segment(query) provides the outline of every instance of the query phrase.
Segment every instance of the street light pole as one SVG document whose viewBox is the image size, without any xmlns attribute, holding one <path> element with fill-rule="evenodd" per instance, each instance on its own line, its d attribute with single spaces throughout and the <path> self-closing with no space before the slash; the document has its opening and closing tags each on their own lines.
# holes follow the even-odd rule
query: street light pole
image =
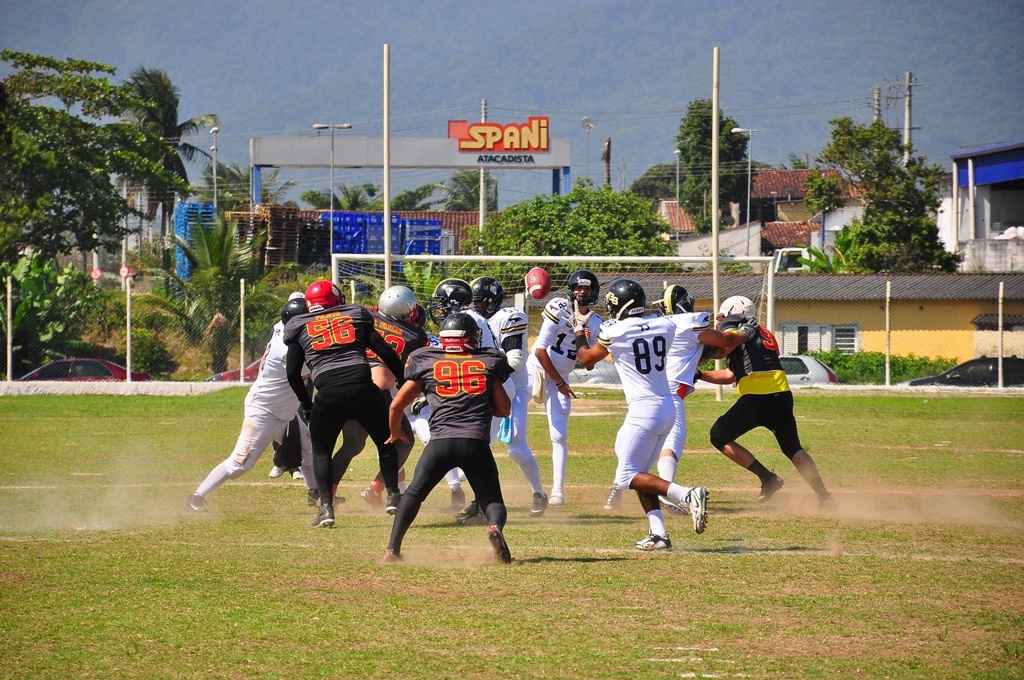
<svg viewBox="0 0 1024 680">
<path fill-rule="evenodd" d="M 674 149 L 675 161 L 675 197 L 677 204 L 677 210 L 679 209 L 680 193 L 680 162 L 681 150 L 677 148 Z"/>
<path fill-rule="evenodd" d="M 312 127 L 314 130 L 321 131 L 326 129 L 330 129 L 330 182 L 329 193 L 330 197 L 329 228 L 329 240 L 330 256 L 333 257 L 333 229 L 334 195 L 333 191 L 335 186 L 334 172 L 335 164 L 335 151 L 334 142 L 335 130 L 347 130 L 352 128 L 351 124 L 347 123 L 334 123 L 330 124 L 314 123 Z"/>
<path fill-rule="evenodd" d="M 213 154 L 213 189 L 214 195 L 213 202 L 216 213 L 218 205 L 218 187 L 217 183 L 218 175 L 218 162 L 217 158 L 218 150 L 217 136 L 219 132 L 219 127 L 215 126 L 210 129 L 210 133 L 213 137 L 213 143 L 211 147 L 211 150 Z"/>
<path fill-rule="evenodd" d="M 747 191 L 746 214 L 747 219 L 746 238 L 746 255 L 750 257 L 750 245 L 751 235 L 750 231 L 751 217 L 750 211 L 751 197 L 752 159 L 751 151 L 753 134 L 759 130 L 736 127 L 730 131 L 735 134 L 748 134 L 748 147 L 747 151 L 748 159 L 748 176 Z"/>
</svg>

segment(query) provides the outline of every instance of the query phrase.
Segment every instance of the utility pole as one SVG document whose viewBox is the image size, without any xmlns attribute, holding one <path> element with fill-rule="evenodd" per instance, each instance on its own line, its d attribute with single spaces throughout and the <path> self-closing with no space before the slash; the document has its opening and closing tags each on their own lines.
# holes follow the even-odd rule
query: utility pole
<svg viewBox="0 0 1024 680">
<path fill-rule="evenodd" d="M 873 122 L 877 123 L 881 121 L 881 88 L 877 86 L 872 89 L 872 100 Z"/>
<path fill-rule="evenodd" d="M 605 141 L 602 153 L 602 160 L 604 164 L 604 183 L 606 187 L 611 187 L 611 150 L 612 140 L 609 136 Z"/>
<path fill-rule="evenodd" d="M 482 234 L 487 210 L 486 197 L 486 170 L 481 166 L 479 178 L 479 229 Z M 487 118 L 487 103 L 486 98 L 481 98 L 481 122 L 486 122 Z"/>
<path fill-rule="evenodd" d="M 911 135 L 912 125 L 912 91 L 913 79 L 912 72 L 907 71 L 905 75 L 904 119 L 903 132 L 903 142 L 904 148 L 903 161 L 904 165 L 908 164 L 910 159 L 912 139 Z"/>
</svg>

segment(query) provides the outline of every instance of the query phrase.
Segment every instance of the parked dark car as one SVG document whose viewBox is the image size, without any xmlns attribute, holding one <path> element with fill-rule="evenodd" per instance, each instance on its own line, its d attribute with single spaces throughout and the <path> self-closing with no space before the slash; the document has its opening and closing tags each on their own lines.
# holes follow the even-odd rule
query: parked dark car
<svg viewBox="0 0 1024 680">
<path fill-rule="evenodd" d="M 239 373 L 238 369 L 221 372 L 210 376 L 205 381 L 210 382 L 225 381 L 234 382 L 238 382 L 239 378 Z M 245 367 L 245 382 L 248 383 L 254 382 L 258 376 L 261 359 L 257 360 Z"/>
<path fill-rule="evenodd" d="M 125 367 L 106 360 L 86 358 L 69 358 L 54 361 L 38 368 L 19 378 L 19 380 L 28 381 L 54 380 L 59 381 L 125 381 L 127 377 L 127 371 Z M 147 373 L 137 372 L 132 372 L 132 381 L 147 381 L 151 379 Z"/>
<path fill-rule="evenodd" d="M 998 382 L 997 371 L 997 358 L 991 357 L 983 357 L 960 364 L 939 375 L 916 379 L 909 382 L 910 386 L 939 385 L 964 386 L 996 386 Z M 1004 358 L 1003 363 L 1004 386 L 1024 386 L 1024 359 L 1014 357 Z"/>
</svg>

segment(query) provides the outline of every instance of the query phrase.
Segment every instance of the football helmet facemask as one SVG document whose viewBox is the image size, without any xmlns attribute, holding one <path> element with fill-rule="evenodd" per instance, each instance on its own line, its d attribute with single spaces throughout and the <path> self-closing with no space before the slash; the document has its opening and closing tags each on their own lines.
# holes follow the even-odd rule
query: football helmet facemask
<svg viewBox="0 0 1024 680">
<path fill-rule="evenodd" d="M 570 293 L 570 298 L 574 296 L 579 304 L 585 306 L 592 305 L 597 302 L 600 285 L 596 275 L 588 270 L 580 269 L 570 275 L 567 281 L 567 286 Z"/>
<path fill-rule="evenodd" d="M 661 309 L 665 315 L 669 315 L 683 313 L 692 313 L 694 309 L 694 299 L 683 286 L 676 284 L 672 284 L 665 289 L 663 297 L 660 303 Z"/>
<path fill-rule="evenodd" d="M 472 304 L 472 293 L 470 285 L 464 279 L 450 278 L 440 282 L 435 288 L 429 304 L 429 313 L 432 320 L 439 325 L 443 322 L 447 316 L 460 309 L 468 307 Z"/>
<path fill-rule="evenodd" d="M 447 352 L 462 352 L 469 348 L 479 347 L 480 329 L 475 320 L 464 312 L 457 311 L 444 319 L 440 326 L 439 336 L 443 350 Z"/>
</svg>

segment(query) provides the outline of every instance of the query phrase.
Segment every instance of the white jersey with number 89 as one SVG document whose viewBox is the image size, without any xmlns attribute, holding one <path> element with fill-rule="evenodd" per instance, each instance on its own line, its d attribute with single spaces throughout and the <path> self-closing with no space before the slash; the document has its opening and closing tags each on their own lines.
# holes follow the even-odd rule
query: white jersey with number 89
<svg viewBox="0 0 1024 680">
<path fill-rule="evenodd" d="M 600 329 L 597 341 L 608 350 L 614 361 L 628 403 L 645 399 L 661 399 L 671 396 L 667 375 L 668 353 L 676 331 L 676 325 L 668 317 L 629 317 L 622 320 L 605 322 Z"/>
</svg>

